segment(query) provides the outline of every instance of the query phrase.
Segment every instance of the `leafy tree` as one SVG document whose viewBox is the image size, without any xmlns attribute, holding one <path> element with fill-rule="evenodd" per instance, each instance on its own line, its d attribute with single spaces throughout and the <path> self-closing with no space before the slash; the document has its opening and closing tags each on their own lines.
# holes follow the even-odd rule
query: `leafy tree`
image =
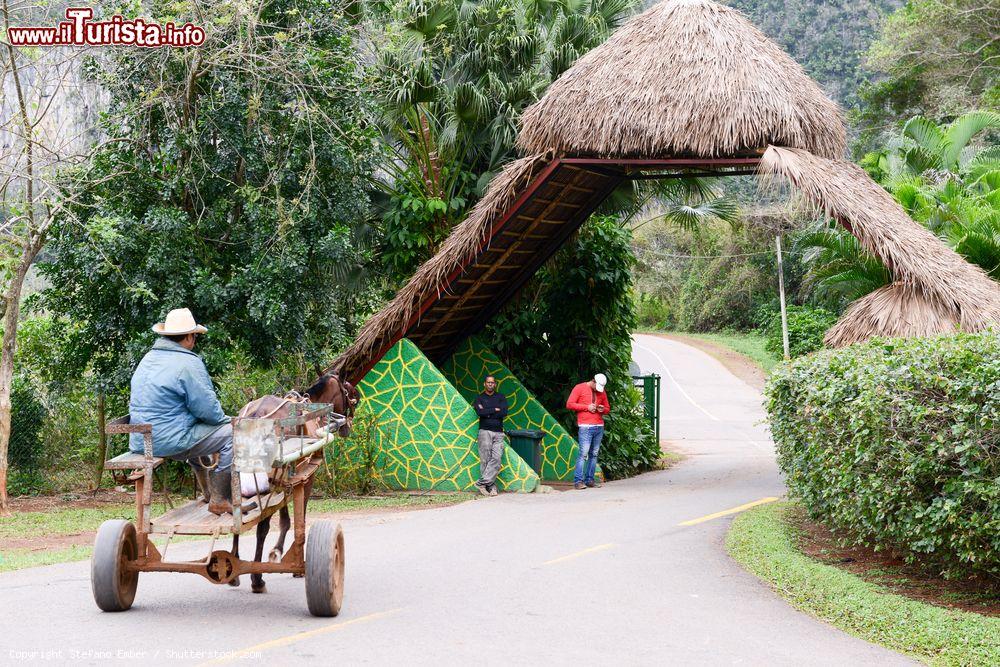
<svg viewBox="0 0 1000 667">
<path fill-rule="evenodd" d="M 879 76 L 859 91 L 864 104 L 857 120 L 866 130 L 861 146 L 868 147 L 888 128 L 915 114 L 922 114 L 936 120 L 952 118 L 970 109 L 1000 109 L 1000 43 L 996 35 L 996 26 L 1000 24 L 1000 4 L 992 0 L 909 0 L 904 7 L 889 17 L 867 55 L 868 64 Z"/>
<path fill-rule="evenodd" d="M 152 341 L 149 326 L 170 309 L 188 305 L 209 328 L 206 362 L 215 374 L 226 367 L 231 351 L 243 350 L 261 365 L 289 353 L 302 354 L 317 368 L 350 336 L 355 311 L 364 311 L 373 257 L 366 225 L 368 179 L 376 139 L 363 123 L 370 110 L 365 106 L 350 26 L 335 7 L 322 0 L 281 0 L 252 7 L 232 1 L 199 8 L 196 22 L 210 27 L 207 41 L 199 49 L 107 50 L 90 68 L 109 93 L 109 106 L 102 129 L 112 140 L 95 157 L 90 168 L 104 177 L 100 184 L 74 193 L 73 217 L 62 218 L 53 231 L 42 269 L 53 285 L 44 294 L 42 304 L 83 324 L 70 333 L 68 367 L 83 370 L 91 364 L 105 387 L 123 387 L 136 360 Z M 163 2 L 152 6 L 154 16 L 176 16 L 178 5 Z"/>
</svg>

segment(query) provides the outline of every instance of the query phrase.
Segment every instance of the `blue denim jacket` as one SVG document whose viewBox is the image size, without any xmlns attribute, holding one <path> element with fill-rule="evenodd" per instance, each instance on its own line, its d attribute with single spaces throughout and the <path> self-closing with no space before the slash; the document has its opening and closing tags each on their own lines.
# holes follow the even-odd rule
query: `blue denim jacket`
<svg viewBox="0 0 1000 667">
<path fill-rule="evenodd" d="M 132 423 L 151 423 L 154 454 L 158 456 L 171 456 L 184 452 L 228 421 L 223 411 L 204 363 L 199 355 L 166 338 L 159 338 L 139 363 L 131 379 L 130 414 Z M 131 434 L 130 439 L 130 451 L 143 452 L 143 440 L 141 434 Z"/>
</svg>

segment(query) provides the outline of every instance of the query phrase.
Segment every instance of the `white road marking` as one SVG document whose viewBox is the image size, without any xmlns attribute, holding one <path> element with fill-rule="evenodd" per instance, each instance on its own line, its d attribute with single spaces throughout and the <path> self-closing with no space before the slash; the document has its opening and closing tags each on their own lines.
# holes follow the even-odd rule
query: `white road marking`
<svg viewBox="0 0 1000 667">
<path fill-rule="evenodd" d="M 684 397 L 695 407 L 711 419 L 715 421 L 721 421 L 709 412 L 695 401 L 681 386 L 676 380 L 670 371 L 667 365 L 657 352 L 645 346 L 635 342 L 636 347 L 645 351 L 655 357 L 662 367 L 668 377 Z"/>
</svg>

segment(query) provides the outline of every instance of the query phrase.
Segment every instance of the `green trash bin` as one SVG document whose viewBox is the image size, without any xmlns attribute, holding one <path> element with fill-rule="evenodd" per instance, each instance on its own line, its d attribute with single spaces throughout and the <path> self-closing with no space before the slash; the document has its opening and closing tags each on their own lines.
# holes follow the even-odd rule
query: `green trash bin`
<svg viewBox="0 0 1000 667">
<path fill-rule="evenodd" d="M 509 430 L 505 432 L 509 438 L 512 449 L 540 476 L 542 463 L 541 442 L 546 432 L 539 430 Z"/>
</svg>

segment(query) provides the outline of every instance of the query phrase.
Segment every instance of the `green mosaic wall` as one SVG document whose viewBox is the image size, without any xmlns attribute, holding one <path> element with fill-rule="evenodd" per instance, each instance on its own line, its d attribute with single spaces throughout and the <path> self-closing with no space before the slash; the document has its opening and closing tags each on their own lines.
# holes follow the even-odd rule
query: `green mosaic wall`
<svg viewBox="0 0 1000 667">
<path fill-rule="evenodd" d="M 482 391 L 482 383 L 487 375 L 493 375 L 498 383 L 498 390 L 508 398 L 509 412 L 504 429 L 538 429 L 547 433 L 542 442 L 543 453 L 542 479 L 572 481 L 574 468 L 579 449 L 577 441 L 538 401 L 531 393 L 503 364 L 485 344 L 474 337 L 465 341 L 442 367 L 441 371 L 469 403 Z"/>
<path fill-rule="evenodd" d="M 384 454 L 383 481 L 391 487 L 401 489 L 472 490 L 480 470 L 477 444 L 478 418 L 471 406 L 410 340 L 404 339 L 391 348 L 357 386 L 362 399 L 380 418 L 381 448 Z M 538 486 L 539 478 L 527 463 L 507 446 L 497 484 L 500 489 L 530 492 Z"/>
</svg>

